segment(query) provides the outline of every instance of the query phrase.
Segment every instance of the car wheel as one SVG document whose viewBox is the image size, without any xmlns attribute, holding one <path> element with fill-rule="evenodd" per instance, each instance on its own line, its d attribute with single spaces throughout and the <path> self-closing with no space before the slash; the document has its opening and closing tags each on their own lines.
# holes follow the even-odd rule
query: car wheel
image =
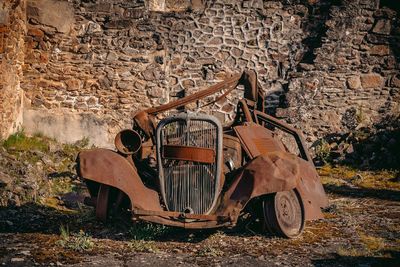
<svg viewBox="0 0 400 267">
<path fill-rule="evenodd" d="M 100 221 L 104 222 L 107 220 L 108 210 L 109 196 L 110 190 L 110 186 L 103 184 L 101 184 L 98 191 L 96 207 L 96 216 Z"/>
<path fill-rule="evenodd" d="M 289 238 L 293 238 L 301 234 L 303 230 L 305 224 L 304 209 L 300 198 L 296 190 L 291 190 L 289 191 L 278 192 L 267 196 L 263 201 L 263 211 L 265 226 L 272 234 Z"/>
</svg>

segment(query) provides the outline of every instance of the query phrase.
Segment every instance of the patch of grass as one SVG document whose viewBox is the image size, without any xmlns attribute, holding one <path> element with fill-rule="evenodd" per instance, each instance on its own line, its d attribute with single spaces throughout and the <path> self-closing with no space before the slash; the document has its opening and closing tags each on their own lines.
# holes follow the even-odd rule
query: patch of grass
<svg viewBox="0 0 400 267">
<path fill-rule="evenodd" d="M 396 176 L 396 172 L 394 171 L 388 170 L 385 170 L 381 171 L 370 171 L 362 172 L 361 174 L 363 178 L 359 181 L 358 180 L 357 185 L 364 188 L 385 189 L 391 189 L 400 190 L 400 183 L 393 180 Z"/>
<path fill-rule="evenodd" d="M 153 253 L 158 251 L 158 249 L 156 246 L 154 241 L 135 240 L 131 240 L 128 244 L 128 247 L 134 251 L 137 252 L 151 252 Z"/>
<path fill-rule="evenodd" d="M 317 170 L 320 176 L 321 176 L 321 180 L 323 184 L 328 184 L 333 185 L 340 186 L 345 184 L 347 180 L 353 177 L 357 174 L 357 171 L 349 167 L 343 166 L 337 167 L 333 167 L 333 166 L 329 164 L 325 164 L 322 168 L 318 169 Z"/>
<path fill-rule="evenodd" d="M 61 224 L 60 231 L 60 240 L 57 241 L 56 244 L 66 249 L 72 250 L 75 251 L 88 251 L 93 249 L 94 245 L 93 239 L 87 234 L 82 230 L 79 231 L 79 233 L 75 233 L 71 234 L 67 225 L 66 227 L 62 225 Z"/>
<path fill-rule="evenodd" d="M 327 163 L 330 155 L 331 149 L 330 145 L 329 144 L 326 140 L 322 139 L 321 139 L 315 147 L 315 155 L 321 160 L 325 163 Z"/>
<path fill-rule="evenodd" d="M 362 246 L 347 248 L 343 247 L 339 247 L 337 251 L 338 255 L 343 256 L 348 256 L 355 257 L 366 256 L 377 255 L 377 254 L 381 255 L 381 254 L 386 248 L 385 240 L 383 238 L 371 236 L 364 233 L 359 233 L 360 241 Z"/>
<path fill-rule="evenodd" d="M 88 146 L 89 144 L 89 138 L 86 137 L 81 140 L 79 140 L 72 144 L 63 144 L 63 150 L 67 155 L 72 154 L 74 154 L 79 150 Z"/>
<path fill-rule="evenodd" d="M 397 177 L 396 171 L 390 170 L 369 171 L 365 171 L 359 170 L 346 166 L 334 166 L 327 164 L 318 170 L 318 172 L 321 177 L 323 183 L 326 184 L 342 185 L 346 182 L 350 182 L 353 184 L 363 188 L 384 189 L 391 189 L 400 190 L 400 182 L 395 182 L 393 178 Z"/>
<path fill-rule="evenodd" d="M 65 207 L 61 205 L 61 201 L 58 198 L 54 197 L 43 197 L 45 198 L 40 198 L 38 201 L 38 203 L 46 207 L 52 208 L 56 210 L 69 211 L 71 211 L 65 208 Z"/>
<path fill-rule="evenodd" d="M 368 251 L 373 252 L 381 251 L 381 250 L 385 249 L 386 245 L 384 239 L 379 237 L 370 236 L 363 233 L 360 233 L 360 239 L 363 244 Z"/>
<path fill-rule="evenodd" d="M 365 256 L 367 255 L 365 250 L 360 248 L 351 248 L 339 247 L 337 251 L 337 254 L 341 256 L 348 257 L 356 257 Z"/>
<path fill-rule="evenodd" d="M 356 119 L 358 123 L 359 124 L 363 122 L 364 122 L 364 121 L 366 117 L 362 106 L 359 106 L 356 112 Z"/>
<path fill-rule="evenodd" d="M 62 212 L 64 214 L 76 215 L 76 219 L 78 222 L 81 218 L 85 216 L 85 215 L 82 211 L 72 208 L 65 206 L 64 202 L 57 197 L 55 196 L 51 196 L 47 197 L 40 197 L 36 203 L 44 207 L 53 209 L 58 212 Z M 79 207 L 79 202 L 78 205 Z"/>
<path fill-rule="evenodd" d="M 327 176 L 335 178 L 346 179 L 352 178 L 353 177 L 357 174 L 357 170 L 353 168 L 346 166 L 333 166 L 329 164 L 325 164 L 322 168 L 318 169 L 318 172 L 320 176 Z"/>
<path fill-rule="evenodd" d="M 76 154 L 82 149 L 88 147 L 89 143 L 89 138 L 85 137 L 83 139 L 79 140 L 74 143 L 70 144 L 64 144 L 62 145 L 63 151 L 66 155 L 71 155 L 76 158 Z"/>
<path fill-rule="evenodd" d="M 49 148 L 48 143 L 48 139 L 39 134 L 37 134 L 31 137 L 26 136 L 26 134 L 22 131 L 21 131 L 12 135 L 2 142 L 2 146 L 7 150 L 26 151 L 38 150 L 42 152 L 48 152 Z"/>
<path fill-rule="evenodd" d="M 156 224 L 144 223 L 140 223 L 140 222 L 135 224 L 129 229 L 128 233 L 130 237 L 134 240 L 152 240 L 157 239 L 163 236 L 167 232 L 169 228 L 165 226 Z"/>
<path fill-rule="evenodd" d="M 52 193 L 56 195 L 68 193 L 73 191 L 75 186 L 72 182 L 70 178 L 58 178 L 50 181 Z"/>
<path fill-rule="evenodd" d="M 224 252 L 221 250 L 215 247 L 208 244 L 198 250 L 196 255 L 206 257 L 204 256 L 211 257 L 219 257 L 224 255 Z"/>
<path fill-rule="evenodd" d="M 96 217 L 95 210 L 94 208 L 78 204 L 79 210 L 79 215 L 76 220 L 77 223 L 80 224 L 95 223 L 97 222 Z"/>
<path fill-rule="evenodd" d="M 221 231 L 218 231 L 216 232 L 211 235 L 210 235 L 208 239 L 211 241 L 217 241 L 222 239 L 227 236 L 226 235 L 225 233 Z"/>
</svg>

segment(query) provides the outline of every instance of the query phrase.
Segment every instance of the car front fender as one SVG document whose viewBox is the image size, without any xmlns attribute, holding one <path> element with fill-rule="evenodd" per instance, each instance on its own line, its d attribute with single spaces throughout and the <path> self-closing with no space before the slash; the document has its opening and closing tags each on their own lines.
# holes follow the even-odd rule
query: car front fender
<svg viewBox="0 0 400 267">
<path fill-rule="evenodd" d="M 299 193 L 302 200 L 305 214 L 305 219 L 308 220 L 322 218 L 322 214 L 320 208 L 327 205 L 327 198 L 315 168 L 312 164 L 294 155 L 281 151 L 274 152 L 263 154 L 251 160 L 236 177 L 230 186 L 224 194 L 221 204 L 218 209 L 217 214 L 223 214 L 232 217 L 238 217 L 240 212 L 251 199 L 264 195 L 277 192 L 296 189 Z"/>
<path fill-rule="evenodd" d="M 132 208 L 148 210 L 161 211 L 162 209 L 160 205 L 158 193 L 144 185 L 133 164 L 129 163 L 127 159 L 115 152 L 107 149 L 93 149 L 80 152 L 77 159 L 78 165 L 78 175 L 85 179 L 117 188 L 126 194 L 130 199 Z"/>
</svg>

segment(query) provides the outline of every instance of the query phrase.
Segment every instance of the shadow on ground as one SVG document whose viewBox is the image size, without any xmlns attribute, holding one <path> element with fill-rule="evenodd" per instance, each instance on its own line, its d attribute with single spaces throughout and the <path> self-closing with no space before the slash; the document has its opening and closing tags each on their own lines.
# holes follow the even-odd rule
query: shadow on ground
<svg viewBox="0 0 400 267">
<path fill-rule="evenodd" d="M 346 185 L 341 185 L 325 184 L 324 187 L 327 193 L 330 193 L 347 197 L 356 198 L 373 198 L 383 200 L 387 200 L 400 201 L 400 191 L 393 190 L 387 189 L 375 189 L 365 188 L 353 187 Z"/>
<path fill-rule="evenodd" d="M 110 218 L 106 224 L 95 219 L 94 209 L 90 207 L 79 206 L 77 209 L 67 209 L 63 210 L 35 203 L 28 203 L 17 207 L 0 207 L 0 233 L 23 233 L 52 234 L 59 235 L 61 227 L 67 227 L 71 233 L 78 232 L 82 230 L 94 238 L 103 239 L 109 239 L 119 241 L 128 241 L 133 239 L 151 241 L 182 242 L 197 243 L 202 241 L 220 230 L 216 229 L 193 230 L 170 227 L 142 222 L 133 223 L 128 213 L 116 215 Z M 252 236 L 257 233 L 249 229 L 249 224 L 244 224 L 232 229 L 223 229 L 223 234 L 238 236 Z"/>
<path fill-rule="evenodd" d="M 390 258 L 388 257 L 361 256 L 343 256 L 336 254 L 334 258 L 329 259 L 325 259 L 311 260 L 315 267 L 324 266 L 376 266 L 395 267 L 399 266 L 400 258 L 400 253 L 397 251 L 386 250 L 388 251 L 383 251 L 383 255 L 390 255 Z"/>
</svg>

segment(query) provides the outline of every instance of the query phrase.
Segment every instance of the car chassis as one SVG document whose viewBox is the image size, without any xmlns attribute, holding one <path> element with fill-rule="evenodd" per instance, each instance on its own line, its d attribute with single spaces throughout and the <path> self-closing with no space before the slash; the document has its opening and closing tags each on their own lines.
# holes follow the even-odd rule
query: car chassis
<svg viewBox="0 0 400 267">
<path fill-rule="evenodd" d="M 302 231 L 306 221 L 323 218 L 321 209 L 329 203 L 311 158 L 307 150 L 300 132 L 288 124 L 265 113 L 265 97 L 257 81 L 256 72 L 244 71 L 206 89 L 167 104 L 137 112 L 133 117 L 133 129 L 126 129 L 117 134 L 115 141 L 116 151 L 105 149 L 93 149 L 80 152 L 77 159 L 77 171 L 79 176 L 85 180 L 91 197 L 84 201 L 96 207 L 96 217 L 105 221 L 110 211 L 123 209 L 131 211 L 133 220 L 142 220 L 172 226 L 195 229 L 235 226 L 245 207 L 257 202 L 262 210 L 261 217 L 267 229 L 274 234 L 291 238 L 299 235 Z M 222 93 L 212 103 L 224 98 L 239 85 L 244 86 L 244 97 L 238 101 L 236 116 L 231 124 L 223 127 L 218 119 L 213 116 L 200 113 L 184 111 L 165 118 L 156 124 L 156 115 L 169 110 L 181 108 L 190 103 L 217 93 Z M 298 155 L 290 153 L 284 141 L 279 137 L 279 131 L 292 137 L 297 147 Z"/>
</svg>

